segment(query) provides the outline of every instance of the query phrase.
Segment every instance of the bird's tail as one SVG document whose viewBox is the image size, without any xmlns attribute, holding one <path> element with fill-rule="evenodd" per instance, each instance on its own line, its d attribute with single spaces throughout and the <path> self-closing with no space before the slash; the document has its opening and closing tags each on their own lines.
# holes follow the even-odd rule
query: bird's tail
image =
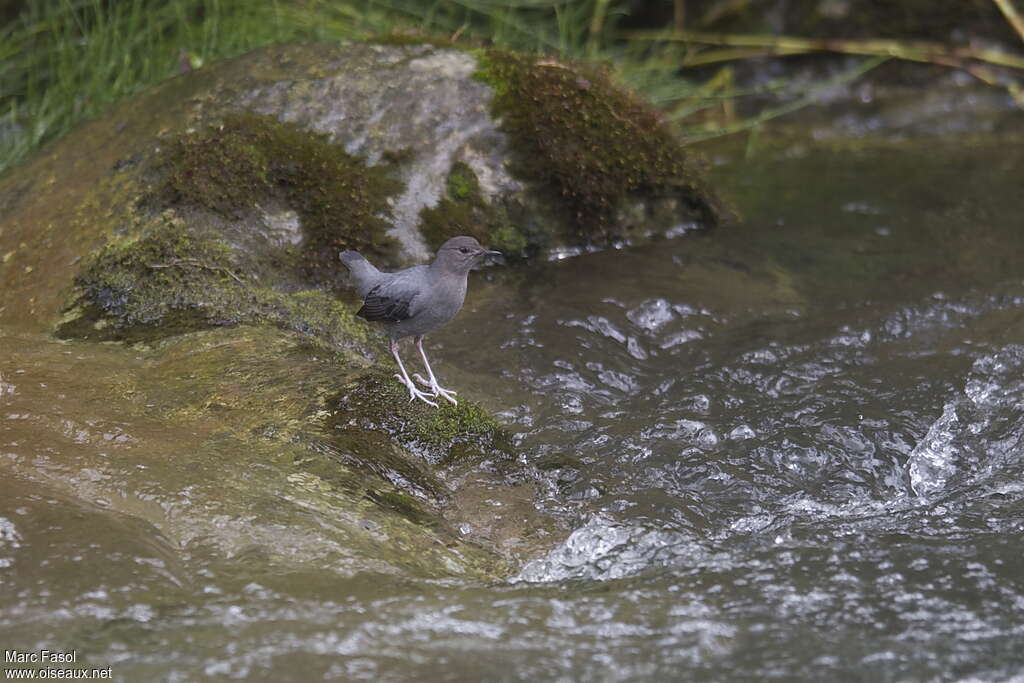
<svg viewBox="0 0 1024 683">
<path fill-rule="evenodd" d="M 375 284 L 380 272 L 377 268 L 370 263 L 367 259 L 357 252 L 350 250 L 340 252 L 339 257 L 340 261 L 346 266 L 350 273 L 353 281 L 360 296 L 365 296 L 366 292 Z"/>
<path fill-rule="evenodd" d="M 368 263 L 362 255 L 355 251 L 350 250 L 346 250 L 339 253 L 339 260 L 351 271 L 354 264 L 362 262 Z"/>
</svg>

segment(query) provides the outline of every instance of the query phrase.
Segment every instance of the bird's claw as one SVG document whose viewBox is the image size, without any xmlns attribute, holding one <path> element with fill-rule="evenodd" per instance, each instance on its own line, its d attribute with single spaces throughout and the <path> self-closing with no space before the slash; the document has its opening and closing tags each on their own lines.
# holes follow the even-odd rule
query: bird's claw
<svg viewBox="0 0 1024 683">
<path fill-rule="evenodd" d="M 432 392 L 430 395 L 435 397 L 440 396 L 453 404 L 457 405 L 457 400 L 453 397 L 458 395 L 456 391 L 442 388 L 436 381 L 431 382 L 418 373 L 414 373 L 413 377 L 422 384 L 428 387 Z"/>
<path fill-rule="evenodd" d="M 410 402 L 419 399 L 436 408 L 439 405 L 430 399 L 429 395 L 419 390 L 413 382 L 407 380 L 399 374 L 397 372 L 394 376 L 410 391 Z"/>
<path fill-rule="evenodd" d="M 458 394 L 453 391 L 444 389 L 440 387 L 437 387 L 437 393 L 434 394 L 435 396 L 439 395 L 454 405 L 457 405 L 457 400 L 453 397 Z"/>
</svg>

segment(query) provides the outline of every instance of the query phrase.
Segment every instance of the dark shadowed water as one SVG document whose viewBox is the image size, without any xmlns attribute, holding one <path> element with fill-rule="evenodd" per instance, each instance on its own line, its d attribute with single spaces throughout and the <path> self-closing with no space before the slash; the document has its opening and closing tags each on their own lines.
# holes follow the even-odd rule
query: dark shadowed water
<svg viewBox="0 0 1024 683">
<path fill-rule="evenodd" d="M 798 144 L 766 151 L 748 164 L 722 163 L 715 171 L 744 215 L 740 224 L 705 236 L 680 229 L 678 239 L 477 274 L 465 312 L 430 342 L 441 379 L 501 415 L 544 484 L 537 504 L 565 527 L 567 540 L 501 585 L 416 579 L 396 573 L 357 576 L 304 564 L 289 572 L 268 569 L 261 550 L 288 529 L 261 528 L 229 558 L 208 549 L 200 535 L 184 546 L 169 543 L 149 524 L 55 492 L 37 472 L 103 489 L 131 488 L 139 473 L 74 465 L 79 452 L 102 453 L 137 445 L 173 456 L 189 435 L 161 433 L 160 423 L 123 422 L 90 388 L 89 372 L 109 372 L 119 350 L 5 335 L 0 363 L 0 641 L 22 648 L 73 647 L 124 680 L 246 679 L 251 680 L 723 680 L 1004 681 L 1024 677 L 1024 198 L 1024 145 L 962 140 L 946 145 L 925 141 L 858 146 Z M 147 479 L 152 490 L 125 492 L 177 519 L 203 515 Z M 203 524 L 240 524 L 225 511 L 210 511 Z M 178 492 L 189 471 L 169 470 L 167 487 Z"/>
</svg>

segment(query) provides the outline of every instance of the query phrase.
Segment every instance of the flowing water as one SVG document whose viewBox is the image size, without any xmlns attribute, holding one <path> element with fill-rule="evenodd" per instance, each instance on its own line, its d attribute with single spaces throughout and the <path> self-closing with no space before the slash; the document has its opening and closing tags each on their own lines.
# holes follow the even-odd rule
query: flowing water
<svg viewBox="0 0 1024 683">
<path fill-rule="evenodd" d="M 300 564 L 291 572 L 269 571 L 260 550 L 288 529 L 265 528 L 229 557 L 202 543 L 173 544 L 133 517 L 64 494 L 24 468 L 80 483 L 110 476 L 142 505 L 161 505 L 168 516 L 190 514 L 188 495 L 168 501 L 159 479 L 134 472 L 127 451 L 146 449 L 151 467 L 185 449 L 190 435 L 162 433 L 160 422 L 123 421 L 90 379 L 125 361 L 117 348 L 6 335 L 0 363 L 0 468 L 0 641 L 23 649 L 72 647 L 122 680 L 549 680 L 1020 680 L 1024 675 L 1024 235 L 1021 229 L 1024 146 L 961 140 L 852 145 L 800 143 L 765 151 L 749 163 L 722 161 L 714 171 L 744 215 L 739 224 L 707 235 L 678 230 L 681 236 L 637 248 L 602 251 L 476 275 L 464 314 L 430 341 L 441 379 L 496 412 L 515 434 L 519 449 L 541 480 L 537 505 L 566 528 L 566 539 L 501 584 L 341 572 Z M 78 450 L 109 452 L 121 469 L 75 469 Z M 161 473 L 179 491 L 191 465 Z"/>
</svg>

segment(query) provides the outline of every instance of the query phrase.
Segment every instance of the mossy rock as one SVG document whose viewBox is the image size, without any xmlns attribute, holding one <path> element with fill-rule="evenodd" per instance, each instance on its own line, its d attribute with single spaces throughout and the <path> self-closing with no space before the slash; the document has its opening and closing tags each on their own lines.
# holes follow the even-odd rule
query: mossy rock
<svg viewBox="0 0 1024 683">
<path fill-rule="evenodd" d="M 390 177 L 386 166 L 370 166 L 364 160 L 347 153 L 341 145 L 331 143 L 327 136 L 272 117 L 244 112 L 227 114 L 221 123 L 175 137 L 162 159 L 166 200 L 171 204 L 182 202 L 194 204 L 231 219 L 245 215 L 263 202 L 278 200 L 296 212 L 303 235 L 303 262 L 312 274 L 338 270 L 336 255 L 339 250 L 354 249 L 379 262 L 393 260 L 396 244 L 386 233 L 390 214 L 388 198 L 400 189 L 398 181 Z"/>
<path fill-rule="evenodd" d="M 325 292 L 315 289 L 286 293 L 254 281 L 245 252 L 231 249 L 219 236 L 186 229 L 179 221 L 167 220 L 138 239 L 111 243 L 87 258 L 75 280 L 76 294 L 55 331 L 59 337 L 99 340 L 149 341 L 187 332 L 228 325 L 264 323 L 299 332 L 313 344 L 330 349 L 364 347 L 369 341 L 368 331 L 347 306 Z"/>
<path fill-rule="evenodd" d="M 722 219 L 724 211 L 714 192 L 703 180 L 695 158 L 658 111 L 637 95 L 615 84 L 607 70 L 523 54 L 489 50 L 476 53 L 481 65 L 475 76 L 494 88 L 493 112 L 511 141 L 512 172 L 544 190 L 553 204 L 563 206 L 570 227 L 579 241 L 602 244 L 650 229 L 654 226 L 632 224 L 623 218 L 635 212 L 628 204 L 672 203 L 679 223 L 686 215 L 710 227 Z"/>
<path fill-rule="evenodd" d="M 447 544 L 466 545 L 446 522 L 453 507 L 487 538 L 492 487 L 516 494 L 501 536 L 512 540 L 545 523 L 529 516 L 531 487 L 508 434 L 481 408 L 461 397 L 458 406 L 410 403 L 387 360 L 369 350 L 379 339 L 340 297 L 344 271 L 336 262 L 338 249 L 357 248 L 388 268 L 425 260 L 431 251 L 419 230 L 425 207 L 434 209 L 429 239 L 434 243 L 453 230 L 478 235 L 495 248 L 522 254 L 547 246 L 607 241 L 615 238 L 616 215 L 667 196 L 679 203 L 694 181 L 663 159 L 640 174 L 643 158 L 586 157 L 583 151 L 606 140 L 589 128 L 554 130 L 571 122 L 556 110 L 576 106 L 590 119 L 605 111 L 602 126 L 657 137 L 662 130 L 632 95 L 623 94 L 600 74 L 586 75 L 530 57 L 470 52 L 434 45 L 276 45 L 186 74 L 119 104 L 0 179 L 0 286 L 5 292 L 0 325 L 89 342 L 118 340 L 133 369 L 116 381 L 122 400 L 153 420 L 209 435 L 211 472 L 233 489 L 230 506 L 250 498 L 248 479 L 232 477 L 234 464 L 257 471 L 263 485 L 295 484 L 301 504 L 342 519 L 339 539 L 355 539 L 372 553 L 372 538 L 355 521 L 367 516 L 406 546 L 381 550 L 387 562 L 402 562 L 403 552 L 450 558 Z M 522 177 L 509 175 L 509 155 L 536 152 L 523 139 L 540 130 L 544 154 L 567 153 L 568 164 L 545 172 L 514 156 Z M 538 111 L 514 110 L 511 99 L 535 82 L 541 87 Z M 256 518 L 273 521 L 274 494 L 261 494 Z M 616 121 L 635 112 L 642 123 Z M 427 541 L 440 548 L 432 555 L 424 550 Z M 575 171 L 585 183 L 571 185 Z"/>
<path fill-rule="evenodd" d="M 338 407 L 328 422 L 335 434 L 353 428 L 385 433 L 407 450 L 416 454 L 432 466 L 446 468 L 487 465 L 498 471 L 517 461 L 509 433 L 479 405 L 464 399 L 455 404 L 443 401 L 435 408 L 419 401 L 410 401 L 407 389 L 388 371 L 374 371 L 358 378 L 330 403 Z"/>
<path fill-rule="evenodd" d="M 105 337 L 159 325 L 163 336 L 187 330 L 239 322 L 244 310 L 235 304 L 237 298 L 244 295 L 244 288 L 233 252 L 226 244 L 211 237 L 192 233 L 180 224 L 172 221 L 144 237 L 123 243 L 110 243 L 88 258 L 76 279 L 82 294 L 76 305 L 88 309 L 89 315 L 71 316 L 59 329 L 62 336 Z"/>
<path fill-rule="evenodd" d="M 51 324 L 67 310 L 68 292 L 86 256 L 107 245 L 157 237 L 159 219 L 168 211 L 189 230 L 234 249 L 230 270 L 245 282 L 284 292 L 320 287 L 340 288 L 345 273 L 334 261 L 340 248 L 357 248 L 389 268 L 427 260 L 438 243 L 455 232 L 476 234 L 491 246 L 513 254 L 532 254 L 546 248 L 636 240 L 696 221 L 710 226 L 718 214 L 713 193 L 702 185 L 688 150 L 647 103 L 618 86 L 601 70 L 530 55 L 458 48 L 416 37 L 380 43 L 274 45 L 179 76 L 124 101 L 0 178 L 0 286 L 6 295 L 0 323 Z"/>
<path fill-rule="evenodd" d="M 495 173 L 472 155 L 451 165 L 439 200 L 420 212 L 421 230 L 428 245 L 435 248 L 454 235 L 467 234 L 511 256 L 526 256 L 546 247 L 614 244 L 625 240 L 638 241 L 684 224 L 712 227 L 730 216 L 711 188 L 703 181 L 699 161 L 649 102 L 615 83 L 608 71 L 597 67 L 559 62 L 552 59 L 491 49 L 472 51 L 478 63 L 473 77 L 489 86 L 494 95 L 489 107 L 500 131 L 508 137 L 506 171 L 523 184 L 520 190 L 501 192 L 486 188 L 479 178 Z"/>
<path fill-rule="evenodd" d="M 207 327 L 261 321 L 294 329 L 324 343 L 346 343 L 346 336 L 365 341 L 365 332 L 335 299 L 308 287 L 339 282 L 344 275 L 336 257 L 339 249 L 355 248 L 386 264 L 395 262 L 397 244 L 386 235 L 387 198 L 398 186 L 383 166 L 371 167 L 320 135 L 260 114 L 230 114 L 222 122 L 174 136 L 155 158 L 134 172 L 152 185 L 128 209 L 128 229 L 85 259 L 75 279 L 74 295 L 57 330 L 61 336 L 129 340 L 165 336 Z M 260 213 L 273 206 L 284 206 L 295 214 L 295 234 L 282 245 L 268 238 Z"/>
<path fill-rule="evenodd" d="M 469 165 L 458 161 L 452 167 L 447 180 L 445 194 L 436 206 L 424 209 L 421 215 L 423 236 L 429 246 L 436 251 L 447 239 L 460 235 L 471 235 L 480 242 L 509 256 L 525 255 L 531 242 L 522 230 L 514 225 L 508 211 L 497 202 L 488 202 L 483 196 L 477 176 Z"/>
<path fill-rule="evenodd" d="M 397 540 L 399 547 L 380 548 L 380 556 L 430 575 L 443 575 L 467 562 L 464 571 L 507 571 L 507 564 L 488 547 L 465 540 L 448 518 L 450 504 L 460 488 L 443 477 L 446 468 L 436 463 L 451 460 L 445 451 L 483 453 L 492 458 L 507 457 L 509 468 L 515 460 L 503 429 L 480 408 L 469 405 L 431 416 L 432 407 L 408 403 L 390 377 L 350 357 L 328 354 L 292 331 L 242 324 L 136 344 L 130 350 L 142 367 L 109 377 L 113 397 L 130 400 L 133 410 L 158 419 L 171 433 L 180 427 L 209 434 L 209 450 L 218 456 L 202 466 L 207 475 L 230 480 L 228 499 L 249 498 L 271 506 L 278 495 L 285 498 L 284 508 L 315 505 L 310 513 L 328 515 L 329 537 L 339 531 L 357 545 L 351 551 L 373 555 L 364 529 L 373 529 L 371 535 Z M 304 528 L 312 522 L 295 510 L 293 523 Z M 280 489 L 250 490 L 250 486 L 269 482 Z M 451 555 L 450 566 L 430 564 L 439 557 Z M 256 472 L 240 476 L 232 469 L 238 465 Z M 274 507 L 275 519 L 287 513 Z M 491 476 L 499 487 L 505 477 Z M 460 461 L 476 468 L 479 461 Z"/>
</svg>

